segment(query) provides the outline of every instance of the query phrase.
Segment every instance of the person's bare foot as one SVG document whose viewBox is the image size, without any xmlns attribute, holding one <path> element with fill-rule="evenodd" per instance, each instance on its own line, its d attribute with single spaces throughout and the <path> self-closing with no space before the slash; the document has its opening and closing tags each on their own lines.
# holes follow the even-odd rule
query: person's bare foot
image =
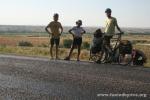
<svg viewBox="0 0 150 100">
<path fill-rule="evenodd" d="M 53 56 L 52 58 L 51 56 L 50 60 L 54 60 Z"/>
<path fill-rule="evenodd" d="M 80 60 L 78 57 L 77 61 L 79 62 Z"/>
<path fill-rule="evenodd" d="M 67 58 L 63 59 L 69 61 L 70 59 L 70 57 L 65 57 Z"/>
<path fill-rule="evenodd" d="M 60 58 L 58 57 L 56 57 L 56 60 L 60 60 Z"/>
</svg>

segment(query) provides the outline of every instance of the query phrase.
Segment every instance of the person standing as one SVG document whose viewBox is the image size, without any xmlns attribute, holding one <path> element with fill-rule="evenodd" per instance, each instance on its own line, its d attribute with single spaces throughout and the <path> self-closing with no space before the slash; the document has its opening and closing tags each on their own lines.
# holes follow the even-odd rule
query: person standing
<svg viewBox="0 0 150 100">
<path fill-rule="evenodd" d="M 50 22 L 45 29 L 47 33 L 51 35 L 50 44 L 51 44 L 50 51 L 51 59 L 55 59 L 53 57 L 53 47 L 55 43 L 56 47 L 56 60 L 59 59 L 58 54 L 59 49 L 60 37 L 63 31 L 63 28 L 60 22 L 58 22 L 59 18 L 59 14 L 56 13 L 56 15 L 55 13 L 53 17 L 54 21 Z"/>
<path fill-rule="evenodd" d="M 82 20 L 78 20 L 76 23 L 76 26 L 69 30 L 69 33 L 72 34 L 73 38 L 73 43 L 68 57 L 65 58 L 65 60 L 70 60 L 70 58 L 74 49 L 77 48 L 78 48 L 78 52 L 77 61 L 80 61 L 81 45 L 82 43 L 82 37 L 84 33 L 85 35 L 86 31 L 81 27 L 82 25 Z"/>
<path fill-rule="evenodd" d="M 104 34 L 105 32 L 104 36 L 105 35 L 104 39 L 105 37 L 105 43 L 106 45 L 109 49 L 110 54 L 111 53 L 111 49 L 110 48 L 111 48 L 110 43 L 110 41 L 115 33 L 115 28 L 117 28 L 120 33 L 123 33 L 119 26 L 117 22 L 117 19 L 114 17 L 112 17 L 112 10 L 109 8 L 107 8 L 105 12 L 107 17 L 105 24 L 106 24 Z"/>
<path fill-rule="evenodd" d="M 112 10 L 109 8 L 108 7 L 105 11 L 107 18 L 105 22 L 104 38 L 104 40 L 105 47 L 108 51 L 110 56 L 111 54 L 112 56 L 112 52 L 111 45 L 110 44 L 111 40 L 115 34 L 115 28 L 117 28 L 120 33 L 123 33 L 120 28 L 117 22 L 117 19 L 114 17 L 112 17 Z M 97 62 L 97 63 L 101 63 L 101 59 L 100 58 Z M 111 57 L 110 60 L 111 62 Z"/>
</svg>

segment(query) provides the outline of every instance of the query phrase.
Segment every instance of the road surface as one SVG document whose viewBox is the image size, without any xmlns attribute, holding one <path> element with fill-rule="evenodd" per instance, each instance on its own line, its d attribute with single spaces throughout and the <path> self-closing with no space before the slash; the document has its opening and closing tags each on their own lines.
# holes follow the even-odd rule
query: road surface
<svg viewBox="0 0 150 100">
<path fill-rule="evenodd" d="M 62 60 L 56 61 L 50 61 L 46 58 L 41 58 L 27 57 L 8 55 L 0 55 L 0 100 L 129 100 L 150 100 L 149 96 L 150 92 L 150 69 L 146 68 L 136 67 L 128 67 L 116 65 L 100 65 L 92 63 L 85 62 L 67 61 L 60 61 Z M 101 94 L 122 94 L 120 93 L 131 94 L 147 94 L 142 97 L 138 97 L 132 96 L 127 99 L 127 97 L 119 97 L 101 96 Z"/>
</svg>

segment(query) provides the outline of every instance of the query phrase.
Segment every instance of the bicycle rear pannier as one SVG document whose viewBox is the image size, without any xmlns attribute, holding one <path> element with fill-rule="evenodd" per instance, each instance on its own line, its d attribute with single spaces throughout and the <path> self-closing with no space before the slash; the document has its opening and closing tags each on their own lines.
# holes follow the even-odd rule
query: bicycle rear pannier
<svg viewBox="0 0 150 100">
<path fill-rule="evenodd" d="M 123 40 L 123 42 L 122 40 L 119 46 L 120 54 L 124 55 L 128 54 L 132 54 L 132 51 L 133 47 L 131 42 L 127 40 Z"/>
</svg>

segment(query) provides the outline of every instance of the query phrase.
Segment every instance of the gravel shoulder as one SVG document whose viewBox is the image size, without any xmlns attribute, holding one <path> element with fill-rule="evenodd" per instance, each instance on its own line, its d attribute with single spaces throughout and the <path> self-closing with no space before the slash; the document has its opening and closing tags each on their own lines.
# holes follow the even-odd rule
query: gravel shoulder
<svg viewBox="0 0 150 100">
<path fill-rule="evenodd" d="M 91 63 L 85 62 L 67 61 L 59 60 L 55 61 L 55 60 L 50 61 L 49 59 L 45 58 L 24 57 L 20 56 L 8 55 L 0 55 L 0 100 L 129 100 L 149 100 L 150 92 L 150 69 L 146 68 L 136 67 L 123 66 L 115 65 L 102 65 Z M 127 98 L 120 97 L 114 98 L 116 97 L 98 97 L 97 94 L 105 94 L 107 93 L 118 94 L 122 93 L 131 94 L 147 94 L 147 98 L 132 97 L 127 99 Z"/>
</svg>

